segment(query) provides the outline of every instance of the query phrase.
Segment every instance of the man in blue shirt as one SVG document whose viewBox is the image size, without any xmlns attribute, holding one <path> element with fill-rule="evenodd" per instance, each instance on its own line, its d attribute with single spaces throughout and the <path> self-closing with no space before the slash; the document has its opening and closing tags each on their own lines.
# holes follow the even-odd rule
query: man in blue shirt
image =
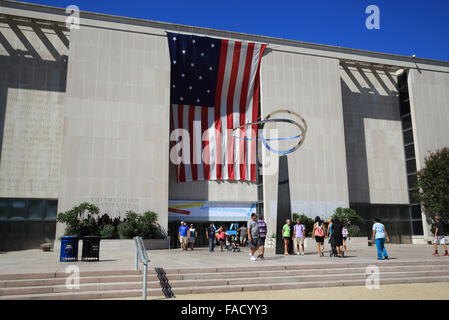
<svg viewBox="0 0 449 320">
<path fill-rule="evenodd" d="M 206 237 L 208 238 L 209 246 L 209 252 L 213 252 L 214 251 L 215 241 L 215 229 L 213 223 L 210 223 L 210 226 L 207 228 L 206 233 Z"/>
<path fill-rule="evenodd" d="M 186 222 L 182 222 L 182 224 L 179 229 L 178 232 L 179 239 L 181 246 L 181 251 L 187 250 L 188 238 L 188 233 L 189 227 L 188 227 Z"/>
<path fill-rule="evenodd" d="M 373 230 L 372 235 L 372 241 L 374 241 L 376 245 L 378 253 L 378 260 L 381 260 L 388 259 L 388 255 L 384 245 L 385 241 L 389 242 L 389 238 L 386 230 L 384 225 L 381 223 L 379 218 L 375 218 L 372 230 Z"/>
</svg>

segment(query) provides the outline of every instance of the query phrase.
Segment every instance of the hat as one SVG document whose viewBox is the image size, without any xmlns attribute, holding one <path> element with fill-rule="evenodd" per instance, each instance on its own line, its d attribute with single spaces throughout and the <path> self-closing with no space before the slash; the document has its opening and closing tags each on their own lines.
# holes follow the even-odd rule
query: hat
<svg viewBox="0 0 449 320">
<path fill-rule="evenodd" d="M 180 223 L 181 225 L 184 224 L 184 221 L 181 221 Z"/>
</svg>

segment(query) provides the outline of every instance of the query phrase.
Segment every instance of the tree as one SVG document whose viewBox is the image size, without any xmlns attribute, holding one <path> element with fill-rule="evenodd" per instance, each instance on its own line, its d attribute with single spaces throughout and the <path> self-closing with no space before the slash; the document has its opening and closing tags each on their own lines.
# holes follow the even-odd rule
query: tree
<svg viewBox="0 0 449 320">
<path fill-rule="evenodd" d="M 363 223 L 363 218 L 358 214 L 357 214 L 355 210 L 350 208 L 344 208 L 338 207 L 340 208 L 335 209 L 334 213 L 331 217 L 332 219 L 337 218 L 345 225 L 347 229 L 350 236 L 356 237 L 361 235 L 361 227 Z"/>
<path fill-rule="evenodd" d="M 439 216 L 445 224 L 449 224 L 449 148 L 446 147 L 429 154 L 429 156 L 425 158 L 425 167 L 417 172 L 417 182 L 414 189 L 414 194 L 417 200 L 419 200 L 425 209 L 425 213 L 432 221 L 435 216 Z"/>
</svg>

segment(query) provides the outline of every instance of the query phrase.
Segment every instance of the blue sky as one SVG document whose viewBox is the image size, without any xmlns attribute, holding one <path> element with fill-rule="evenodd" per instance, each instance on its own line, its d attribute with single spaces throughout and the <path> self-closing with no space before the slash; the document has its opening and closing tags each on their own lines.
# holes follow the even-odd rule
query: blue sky
<svg viewBox="0 0 449 320">
<path fill-rule="evenodd" d="M 418 57 L 449 61 L 449 0 L 429 0 L 425 1 L 411 0 L 320 0 L 297 0 L 293 1 L 281 0 L 225 0 L 129 0 L 125 1 L 99 0 L 30 0 L 29 2 L 64 7 L 73 4 L 79 6 L 80 10 L 90 11 L 167 22 L 234 31 L 346 47 L 405 55 L 409 56 L 414 54 Z M 379 6 L 380 12 L 380 30 L 367 30 L 364 22 L 368 16 L 364 9 L 371 4 Z"/>
</svg>

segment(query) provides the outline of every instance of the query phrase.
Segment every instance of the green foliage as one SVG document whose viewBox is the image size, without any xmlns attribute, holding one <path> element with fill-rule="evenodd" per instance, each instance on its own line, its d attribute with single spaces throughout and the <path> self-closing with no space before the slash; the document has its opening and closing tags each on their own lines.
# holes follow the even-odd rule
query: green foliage
<svg viewBox="0 0 449 320">
<path fill-rule="evenodd" d="M 120 218 L 111 219 L 107 214 L 99 215 L 100 211 L 98 207 L 89 203 L 83 203 L 63 213 L 59 213 L 57 217 L 58 222 L 66 224 L 66 230 L 65 235 L 74 235 L 80 237 L 91 235 L 98 235 L 105 239 L 113 239 L 119 237 L 122 239 L 131 239 L 136 236 L 140 236 L 146 239 L 161 239 L 166 237 L 165 233 L 157 222 L 158 216 L 156 212 L 148 211 L 141 215 L 133 211 L 126 212 L 126 217 L 123 222 Z"/>
<path fill-rule="evenodd" d="M 331 217 L 332 219 L 337 218 L 347 227 L 348 231 L 349 231 L 348 227 L 353 226 L 357 226 L 359 227 L 363 225 L 363 218 L 358 214 L 357 214 L 355 210 L 350 208 L 342 208 L 340 207 L 335 210 L 333 215 Z"/>
<path fill-rule="evenodd" d="M 123 223 L 117 226 L 117 228 L 119 235 L 120 239 L 130 239 L 134 237 L 135 235 L 135 233 L 130 224 L 126 222 Z"/>
<path fill-rule="evenodd" d="M 161 239 L 166 237 L 166 236 L 161 227 L 157 223 L 157 213 L 150 211 L 145 212 L 142 216 L 132 211 L 128 211 L 124 222 L 118 226 L 118 231 L 121 239 L 130 239 L 136 236 L 139 236 L 145 239 Z"/>
<path fill-rule="evenodd" d="M 306 231 L 306 235 L 307 237 L 311 237 L 314 223 L 314 219 L 310 218 L 303 214 L 299 215 L 297 213 L 293 213 L 292 216 L 292 225 L 296 224 L 296 219 L 299 218 L 301 222 L 305 227 Z"/>
<path fill-rule="evenodd" d="M 73 235 L 81 237 L 88 235 L 99 235 L 100 233 L 95 217 L 100 211 L 98 207 L 92 204 L 85 202 L 63 213 L 59 213 L 57 217 L 58 222 L 66 224 L 67 228 L 66 229 L 65 235 Z"/>
<path fill-rule="evenodd" d="M 435 216 L 439 216 L 444 224 L 449 224 L 449 148 L 446 147 L 430 154 L 429 156 L 425 158 L 425 167 L 417 172 L 417 181 L 414 194 L 417 199 L 421 202 L 425 209 L 425 213 L 429 218 L 433 220 Z"/>
<path fill-rule="evenodd" d="M 362 235 L 361 227 L 363 226 L 364 221 L 362 217 L 354 210 L 350 208 L 342 208 L 340 207 L 335 210 L 333 215 L 331 217 L 332 219 L 337 218 L 347 227 L 348 233 L 350 237 L 357 237 Z"/>
<path fill-rule="evenodd" d="M 105 225 L 100 228 L 100 235 L 102 239 L 112 239 L 116 238 L 116 231 L 114 226 L 109 224 Z"/>
</svg>

